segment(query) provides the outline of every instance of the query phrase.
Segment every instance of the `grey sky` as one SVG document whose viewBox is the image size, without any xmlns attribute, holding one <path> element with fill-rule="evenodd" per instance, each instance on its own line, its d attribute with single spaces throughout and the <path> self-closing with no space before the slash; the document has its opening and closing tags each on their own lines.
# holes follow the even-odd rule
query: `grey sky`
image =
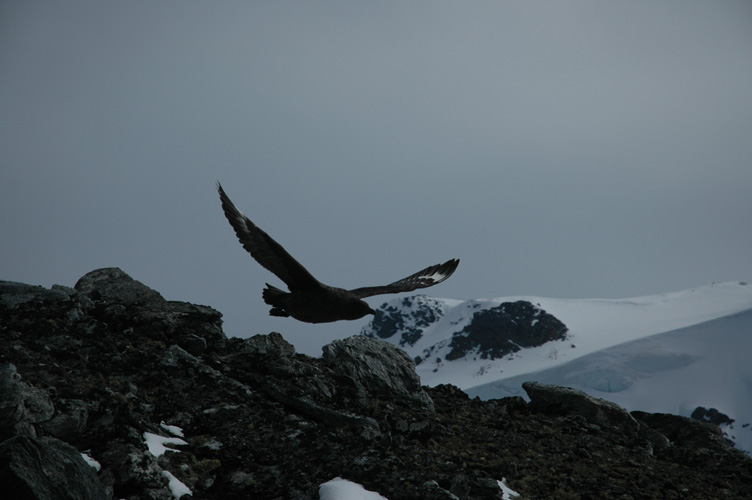
<svg viewBox="0 0 752 500">
<path fill-rule="evenodd" d="M 213 182 L 219 179 L 234 202 L 323 282 L 348 288 L 386 283 L 455 256 L 463 260 L 454 276 L 428 293 L 451 298 L 533 295 L 560 297 L 628 297 L 676 290 L 713 282 L 752 278 L 752 4 L 743 1 L 601 2 L 201 2 L 195 1 L 51 2 L 7 1 L 0 3 L 0 148 L 3 165 L 0 186 L 0 279 L 72 286 L 78 277 L 98 267 L 117 266 L 172 299 L 207 304 L 225 313 L 225 332 L 238 337 L 278 330 L 301 351 L 318 355 L 324 342 L 358 332 L 367 320 L 329 325 L 308 325 L 269 316 L 260 296 L 264 283 L 282 284 L 243 251 L 222 214 Z M 368 300 L 378 306 L 387 296 Z"/>
</svg>

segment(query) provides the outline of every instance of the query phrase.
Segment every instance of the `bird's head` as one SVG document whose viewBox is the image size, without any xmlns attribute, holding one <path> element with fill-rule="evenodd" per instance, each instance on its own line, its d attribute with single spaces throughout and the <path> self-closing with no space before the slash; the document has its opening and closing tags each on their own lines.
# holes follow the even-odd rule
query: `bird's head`
<svg viewBox="0 0 752 500">
<path fill-rule="evenodd" d="M 369 314 L 375 315 L 375 311 L 364 301 L 358 299 L 352 302 L 348 309 L 348 316 L 346 319 L 354 320 L 355 319 L 359 319 Z"/>
</svg>

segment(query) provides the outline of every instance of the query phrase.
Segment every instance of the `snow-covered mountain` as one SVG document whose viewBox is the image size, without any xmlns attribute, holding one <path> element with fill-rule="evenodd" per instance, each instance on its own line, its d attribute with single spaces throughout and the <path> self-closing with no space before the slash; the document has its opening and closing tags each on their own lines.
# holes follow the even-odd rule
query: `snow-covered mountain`
<svg viewBox="0 0 752 500">
<path fill-rule="evenodd" d="M 573 387 L 614 402 L 632 410 L 702 416 L 722 424 L 727 435 L 743 450 L 752 451 L 752 289 L 746 282 L 714 284 L 677 292 L 629 299 L 556 299 L 537 297 L 506 297 L 463 301 L 416 296 L 395 299 L 382 305 L 373 320 L 360 333 L 396 343 L 416 359 L 418 372 L 424 384 L 432 386 L 444 383 L 456 385 L 472 396 L 488 399 L 524 394 L 521 383 L 530 380 Z"/>
</svg>

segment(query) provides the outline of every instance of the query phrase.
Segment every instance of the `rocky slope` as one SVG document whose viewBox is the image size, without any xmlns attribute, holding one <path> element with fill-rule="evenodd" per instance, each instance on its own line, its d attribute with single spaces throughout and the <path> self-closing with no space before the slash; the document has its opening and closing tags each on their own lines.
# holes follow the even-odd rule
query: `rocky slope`
<svg viewBox="0 0 752 500">
<path fill-rule="evenodd" d="M 531 403 L 518 398 L 486 401 L 470 399 L 454 386 L 421 387 L 411 359 L 397 347 L 376 339 L 357 336 L 326 345 L 321 359 L 300 355 L 277 333 L 245 339 L 226 338 L 221 329 L 221 314 L 209 307 L 170 301 L 115 268 L 91 271 L 72 288 L 56 286 L 51 289 L 0 281 L 0 480 L 4 495 L 18 499 L 172 499 L 190 491 L 194 499 L 317 499 L 319 485 L 339 475 L 391 499 L 500 499 L 502 478 L 525 499 L 752 498 L 752 460 L 726 443 L 716 425 L 671 415 L 634 413 L 577 391 L 538 384 L 525 384 Z"/>
</svg>

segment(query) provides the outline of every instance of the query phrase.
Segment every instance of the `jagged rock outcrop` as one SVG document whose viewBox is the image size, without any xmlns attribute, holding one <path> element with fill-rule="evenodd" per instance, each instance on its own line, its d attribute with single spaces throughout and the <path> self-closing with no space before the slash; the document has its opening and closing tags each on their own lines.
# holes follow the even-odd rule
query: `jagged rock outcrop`
<svg viewBox="0 0 752 500">
<path fill-rule="evenodd" d="M 169 500 L 190 491 L 194 499 L 317 499 L 319 485 L 340 475 L 392 499 L 500 499 L 502 478 L 525 498 L 748 498 L 752 475 L 752 460 L 724 442 L 713 425 L 670 416 L 630 413 L 564 388 L 529 384 L 531 404 L 518 397 L 482 402 L 451 386 L 421 387 L 410 358 L 391 344 L 358 336 L 328 344 L 321 359 L 300 355 L 278 332 L 244 339 L 226 337 L 221 330 L 221 314 L 209 307 L 170 301 L 118 269 L 108 267 L 85 275 L 73 288 L 55 286 L 51 289 L 0 281 L 0 481 L 3 498 L 36 499 L 98 498 Z M 96 459 L 98 470 L 87 464 Z"/>
<path fill-rule="evenodd" d="M 565 339 L 568 329 L 561 321 L 527 301 L 502 303 L 498 306 L 476 312 L 467 326 L 454 335 L 450 343 L 451 350 L 446 356 L 447 360 L 459 359 L 475 351 L 482 359 L 497 359 L 526 347 L 540 346 L 549 341 Z"/>
</svg>

